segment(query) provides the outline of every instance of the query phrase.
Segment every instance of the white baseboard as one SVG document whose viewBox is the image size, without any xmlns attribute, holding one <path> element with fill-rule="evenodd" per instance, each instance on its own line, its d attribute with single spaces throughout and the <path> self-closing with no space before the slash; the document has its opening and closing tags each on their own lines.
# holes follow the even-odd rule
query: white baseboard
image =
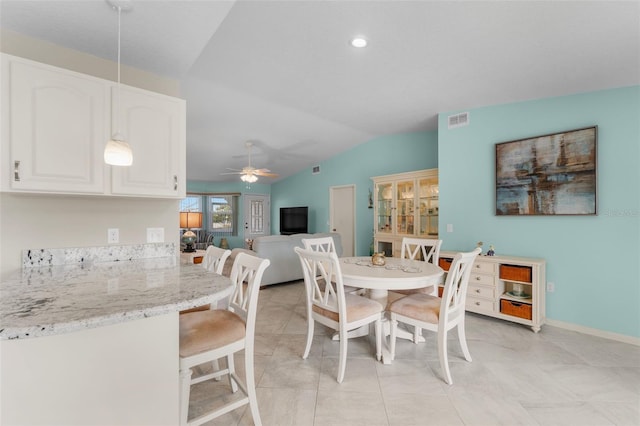
<svg viewBox="0 0 640 426">
<path fill-rule="evenodd" d="M 620 334 L 587 327 L 566 322 L 546 318 L 545 322 L 546 324 L 560 328 L 566 329 L 586 334 L 634 345 L 640 346 L 640 338 Z"/>
</svg>

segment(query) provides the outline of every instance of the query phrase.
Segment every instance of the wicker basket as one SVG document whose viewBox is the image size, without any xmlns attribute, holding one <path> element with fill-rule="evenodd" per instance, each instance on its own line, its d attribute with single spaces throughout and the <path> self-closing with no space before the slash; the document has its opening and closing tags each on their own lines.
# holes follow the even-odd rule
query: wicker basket
<svg viewBox="0 0 640 426">
<path fill-rule="evenodd" d="M 500 266 L 499 278 L 504 280 L 517 281 L 529 283 L 533 282 L 532 281 L 532 268 L 527 266 L 521 266 L 502 264 Z"/>
<path fill-rule="evenodd" d="M 532 318 L 532 307 L 530 304 L 503 299 L 501 299 L 500 309 L 501 313 L 526 319 L 531 320 Z"/>
</svg>

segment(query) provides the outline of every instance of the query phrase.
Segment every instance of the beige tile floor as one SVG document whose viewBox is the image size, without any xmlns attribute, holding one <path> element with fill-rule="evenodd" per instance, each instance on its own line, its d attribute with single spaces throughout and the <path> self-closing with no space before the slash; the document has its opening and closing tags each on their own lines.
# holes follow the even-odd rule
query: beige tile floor
<svg viewBox="0 0 640 426">
<path fill-rule="evenodd" d="M 349 340 L 346 374 L 342 384 L 336 383 L 338 343 L 331 340 L 328 329 L 317 325 L 311 354 L 307 360 L 300 358 L 304 349 L 306 328 L 303 282 L 265 287 L 260 293 L 256 343 L 255 367 L 259 408 L 264 425 L 320 426 L 381 425 L 640 425 L 640 347 L 547 326 L 538 334 L 523 326 L 467 313 L 467 339 L 473 362 L 469 363 L 463 359 L 454 331 L 449 347 L 450 364 L 454 384 L 450 386 L 442 381 L 437 354 L 437 344 L 433 333 L 425 332 L 427 343 L 416 345 L 407 341 L 398 341 L 396 358 L 390 366 L 375 361 L 375 345 L 372 338 L 365 337 Z M 228 393 L 228 380 L 207 382 L 193 386 L 190 413 L 194 415 L 213 403 L 214 398 Z M 240 425 L 253 424 L 249 409 L 244 407 L 206 424 L 211 425 Z M 243 371 L 241 354 L 235 361 L 239 371 Z"/>
</svg>

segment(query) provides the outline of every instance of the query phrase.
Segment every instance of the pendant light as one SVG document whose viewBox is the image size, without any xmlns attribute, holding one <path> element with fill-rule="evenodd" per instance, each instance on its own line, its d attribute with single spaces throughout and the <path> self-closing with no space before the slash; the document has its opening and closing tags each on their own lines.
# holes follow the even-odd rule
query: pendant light
<svg viewBox="0 0 640 426">
<path fill-rule="evenodd" d="M 123 1 L 107 0 L 107 2 L 112 8 L 117 10 L 118 14 L 118 55 L 117 59 L 118 63 L 117 74 L 117 101 L 113 121 L 115 124 L 111 138 L 106 144 L 104 151 L 104 160 L 106 164 L 118 166 L 131 166 L 133 161 L 133 154 L 130 145 L 125 141 L 120 132 L 121 106 L 121 21 L 121 13 L 123 9 L 128 10 L 131 6 L 128 1 Z"/>
</svg>

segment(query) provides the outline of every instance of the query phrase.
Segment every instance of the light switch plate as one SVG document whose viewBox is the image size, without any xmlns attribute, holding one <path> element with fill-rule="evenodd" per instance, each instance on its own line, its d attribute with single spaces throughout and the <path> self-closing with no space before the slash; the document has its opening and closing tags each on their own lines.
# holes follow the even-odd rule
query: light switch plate
<svg viewBox="0 0 640 426">
<path fill-rule="evenodd" d="M 147 228 L 147 243 L 160 243 L 164 242 L 164 228 Z"/>
</svg>

